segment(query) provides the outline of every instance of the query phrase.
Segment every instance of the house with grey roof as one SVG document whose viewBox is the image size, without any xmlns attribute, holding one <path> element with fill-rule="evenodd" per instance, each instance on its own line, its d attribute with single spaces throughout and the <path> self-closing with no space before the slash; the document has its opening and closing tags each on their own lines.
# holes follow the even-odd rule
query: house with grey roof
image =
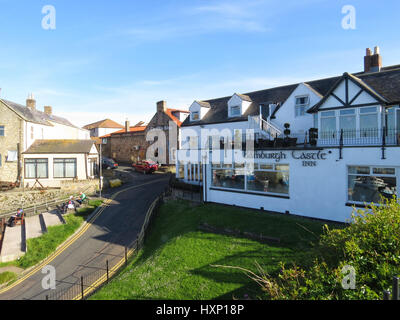
<svg viewBox="0 0 400 320">
<path fill-rule="evenodd" d="M 203 199 L 208 201 L 301 215 L 343 222 L 348 219 L 354 206 L 363 206 L 367 203 L 375 203 L 398 194 L 397 183 L 400 177 L 400 65 L 383 67 L 379 48 L 375 47 L 374 53 L 368 48 L 364 60 L 364 70 L 356 73 L 346 72 L 339 76 L 309 81 L 214 99 L 195 100 L 190 107 L 190 115 L 180 127 L 181 147 L 177 154 L 177 178 L 193 184 L 203 184 Z"/>
<path fill-rule="evenodd" d="M 16 182 L 21 185 L 25 185 L 32 181 L 39 179 L 42 185 L 49 185 L 56 186 L 62 180 L 93 177 L 97 162 L 92 151 L 93 142 L 90 138 L 89 131 L 76 126 L 66 119 L 53 114 L 52 106 L 45 106 L 43 111 L 37 110 L 35 99 L 31 93 L 26 101 L 26 106 L 4 99 L 0 99 L 0 182 Z M 51 171 L 55 172 L 57 167 L 51 163 L 53 158 L 69 162 L 67 173 L 52 175 Z M 82 163 L 76 159 L 76 154 L 80 154 L 79 158 L 87 158 Z M 70 150 L 71 143 L 82 148 Z M 47 149 L 42 147 L 39 153 L 37 147 L 48 145 Z M 32 154 L 41 156 L 33 161 Z M 86 174 L 80 174 L 83 169 Z M 71 171 L 76 173 L 73 177 Z M 29 157 L 29 161 L 24 160 Z"/>
</svg>

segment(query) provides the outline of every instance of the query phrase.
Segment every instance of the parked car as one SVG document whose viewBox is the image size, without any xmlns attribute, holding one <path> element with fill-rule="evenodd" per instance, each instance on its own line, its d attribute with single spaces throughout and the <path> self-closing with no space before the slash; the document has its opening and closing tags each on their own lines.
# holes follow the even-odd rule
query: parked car
<svg viewBox="0 0 400 320">
<path fill-rule="evenodd" d="M 141 161 L 137 163 L 132 164 L 133 168 L 138 172 L 142 172 L 145 174 L 151 173 L 158 170 L 159 167 L 158 164 L 153 161 L 149 160 L 144 160 L 146 161 Z"/>
<path fill-rule="evenodd" d="M 105 169 L 114 169 L 118 168 L 118 165 L 113 159 L 104 157 L 102 159 L 102 168 Z"/>
</svg>

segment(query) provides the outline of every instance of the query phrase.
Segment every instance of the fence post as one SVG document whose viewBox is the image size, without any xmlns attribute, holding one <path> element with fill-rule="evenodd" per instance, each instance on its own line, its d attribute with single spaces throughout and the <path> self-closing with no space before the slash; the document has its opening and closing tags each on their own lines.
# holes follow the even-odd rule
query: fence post
<svg viewBox="0 0 400 320">
<path fill-rule="evenodd" d="M 83 276 L 81 276 L 81 298 L 83 301 L 84 297 L 84 289 L 83 280 Z"/>
<path fill-rule="evenodd" d="M 383 300 L 390 300 L 390 291 L 386 290 L 384 290 L 383 293 Z"/>
<path fill-rule="evenodd" d="M 393 278 L 392 296 L 392 300 L 399 300 L 399 277 L 395 276 Z"/>
</svg>

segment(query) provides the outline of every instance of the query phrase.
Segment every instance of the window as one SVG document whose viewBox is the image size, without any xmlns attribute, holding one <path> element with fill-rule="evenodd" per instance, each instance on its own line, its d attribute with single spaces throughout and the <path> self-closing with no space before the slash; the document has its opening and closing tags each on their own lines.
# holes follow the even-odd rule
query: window
<svg viewBox="0 0 400 320">
<path fill-rule="evenodd" d="M 54 178 L 74 178 L 77 176 L 76 159 L 77 158 L 69 158 L 65 159 L 54 159 L 54 165 L 53 163 L 54 169 Z"/>
<path fill-rule="evenodd" d="M 326 112 L 321 112 L 321 138 L 327 138 L 331 137 L 334 132 L 336 132 L 336 119 L 335 112 L 333 111 L 324 111 Z"/>
<path fill-rule="evenodd" d="M 235 164 L 234 168 L 225 166 L 224 164 L 222 168 L 217 168 L 217 166 L 213 166 L 212 173 L 212 186 L 219 188 L 241 190 L 256 193 L 282 195 L 289 195 L 289 165 L 264 164 L 260 165 L 256 164 L 253 166 L 246 166 L 246 170 L 243 164 Z"/>
<path fill-rule="evenodd" d="M 346 138 L 352 138 L 356 136 L 356 114 L 355 109 L 347 109 L 343 110 L 340 110 L 339 115 L 339 126 L 340 130 L 343 130 L 343 137 Z"/>
<path fill-rule="evenodd" d="M 25 159 L 25 178 L 28 179 L 34 179 L 43 178 L 47 179 L 48 177 L 48 159 Z"/>
<path fill-rule="evenodd" d="M 7 160 L 5 161 L 10 162 L 14 162 L 18 160 L 18 155 L 17 151 L 8 151 L 7 154 Z"/>
<path fill-rule="evenodd" d="M 230 109 L 230 115 L 231 117 L 240 116 L 241 114 L 241 110 L 240 106 L 232 106 Z"/>
<path fill-rule="evenodd" d="M 5 136 L 5 126 L 1 125 L 3 126 L 0 126 L 0 136 Z"/>
<path fill-rule="evenodd" d="M 389 199 L 396 195 L 397 191 L 397 185 L 395 168 L 385 167 L 354 166 L 349 166 L 348 169 L 348 201 L 355 202 L 369 203 L 372 202 L 377 203 L 381 201 L 381 197 Z"/>
<path fill-rule="evenodd" d="M 280 194 L 289 195 L 289 165 L 260 165 L 259 169 L 255 163 L 255 169 L 247 173 L 247 190 L 266 193 Z"/>
<path fill-rule="evenodd" d="M 197 111 L 195 111 L 191 113 L 191 120 L 194 121 L 198 121 L 200 118 L 200 113 Z"/>
<path fill-rule="evenodd" d="M 376 137 L 378 133 L 378 118 L 377 107 L 369 107 L 365 108 L 360 108 L 359 112 L 360 114 L 360 131 L 361 137 Z"/>
<path fill-rule="evenodd" d="M 314 113 L 313 116 L 313 124 L 314 128 L 318 128 L 318 113 Z"/>
<path fill-rule="evenodd" d="M 296 97 L 295 110 L 295 115 L 296 117 L 303 116 L 306 114 L 306 110 L 309 104 L 309 97 L 307 96 L 302 96 L 300 97 Z"/>
</svg>

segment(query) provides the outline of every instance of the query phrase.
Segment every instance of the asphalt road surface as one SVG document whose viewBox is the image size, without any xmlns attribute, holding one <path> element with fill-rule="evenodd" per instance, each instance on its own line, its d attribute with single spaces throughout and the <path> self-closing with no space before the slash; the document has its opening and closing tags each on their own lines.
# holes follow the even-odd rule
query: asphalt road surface
<svg viewBox="0 0 400 320">
<path fill-rule="evenodd" d="M 48 263 L 56 269 L 56 290 L 43 289 L 42 281 L 46 274 L 41 273 L 42 269 L 32 270 L 33 274 L 10 289 L 0 294 L 0 300 L 45 300 L 47 295 L 52 296 L 52 293 L 67 290 L 83 276 L 89 279 L 89 274 L 93 274 L 96 269 L 105 268 L 107 260 L 114 261 L 124 256 L 124 248 L 135 240 L 140 231 L 147 211 L 152 202 L 163 192 L 168 183 L 169 175 L 158 174 L 146 175 L 130 172 L 131 182 L 122 186 L 114 192 L 128 189 L 119 193 L 111 203 L 90 225 L 88 229 L 54 259 Z M 121 167 L 117 170 L 127 170 L 127 168 Z"/>
</svg>

